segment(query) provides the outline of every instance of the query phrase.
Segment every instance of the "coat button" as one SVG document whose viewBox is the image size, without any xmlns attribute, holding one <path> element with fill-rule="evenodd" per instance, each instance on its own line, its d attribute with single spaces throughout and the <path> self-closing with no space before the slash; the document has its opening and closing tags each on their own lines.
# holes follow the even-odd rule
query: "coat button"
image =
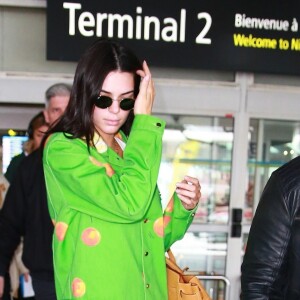
<svg viewBox="0 0 300 300">
<path fill-rule="evenodd" d="M 161 127 L 161 123 L 156 123 L 157 128 L 158 127 Z"/>
<path fill-rule="evenodd" d="M 147 256 L 149 256 L 147 255 L 149 254 L 147 250 L 144 255 Z"/>
<path fill-rule="evenodd" d="M 147 223 L 148 221 L 147 217 L 144 221 L 144 223 Z"/>
<path fill-rule="evenodd" d="M 191 216 L 194 217 L 195 215 L 195 213 L 192 213 Z"/>
<path fill-rule="evenodd" d="M 146 284 L 146 288 L 150 288 L 150 284 Z"/>
</svg>

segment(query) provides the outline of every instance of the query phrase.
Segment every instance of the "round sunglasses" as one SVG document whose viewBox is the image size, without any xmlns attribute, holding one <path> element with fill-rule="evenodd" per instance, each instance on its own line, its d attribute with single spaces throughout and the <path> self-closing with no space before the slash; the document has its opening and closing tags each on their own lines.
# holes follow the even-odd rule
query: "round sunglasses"
<svg viewBox="0 0 300 300">
<path fill-rule="evenodd" d="M 112 105 L 113 101 L 117 101 L 119 100 L 115 100 L 108 96 L 100 95 L 95 99 L 94 104 L 99 108 L 100 108 L 104 109 L 109 107 Z M 123 98 L 119 103 L 121 109 L 126 111 L 129 110 L 133 109 L 135 100 L 131 98 Z"/>
</svg>

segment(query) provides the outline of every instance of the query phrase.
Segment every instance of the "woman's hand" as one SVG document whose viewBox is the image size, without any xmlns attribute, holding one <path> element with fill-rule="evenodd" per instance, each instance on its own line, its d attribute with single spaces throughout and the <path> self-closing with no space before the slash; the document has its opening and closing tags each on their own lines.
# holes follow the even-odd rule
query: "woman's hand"
<svg viewBox="0 0 300 300">
<path fill-rule="evenodd" d="M 201 196 L 201 187 L 197 178 L 192 177 L 188 176 L 186 176 L 183 178 L 185 179 L 180 182 L 176 184 L 176 192 L 183 205 L 187 210 L 191 210 L 195 208 L 199 201 Z"/>
<path fill-rule="evenodd" d="M 140 90 L 138 95 L 135 101 L 134 112 L 134 114 L 146 114 L 150 115 L 151 113 L 155 95 L 154 84 L 151 75 L 150 71 L 146 62 L 144 60 L 143 65 L 143 70 L 138 70 L 136 73 L 141 76 Z"/>
</svg>

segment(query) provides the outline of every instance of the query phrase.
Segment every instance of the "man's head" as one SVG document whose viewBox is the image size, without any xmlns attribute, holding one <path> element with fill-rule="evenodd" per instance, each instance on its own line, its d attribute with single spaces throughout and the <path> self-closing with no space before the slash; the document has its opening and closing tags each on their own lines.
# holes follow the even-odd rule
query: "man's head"
<svg viewBox="0 0 300 300">
<path fill-rule="evenodd" d="M 49 125 L 53 125 L 57 120 L 64 112 L 68 104 L 70 96 L 71 88 L 71 86 L 67 84 L 63 83 L 58 83 L 51 86 L 47 89 L 45 94 L 46 98 L 46 107 L 44 111 L 44 114 L 46 121 Z"/>
</svg>

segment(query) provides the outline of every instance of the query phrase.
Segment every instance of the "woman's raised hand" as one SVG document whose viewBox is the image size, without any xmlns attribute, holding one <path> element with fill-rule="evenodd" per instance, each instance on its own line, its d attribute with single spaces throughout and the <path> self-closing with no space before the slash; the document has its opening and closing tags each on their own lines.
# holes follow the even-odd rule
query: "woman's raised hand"
<svg viewBox="0 0 300 300">
<path fill-rule="evenodd" d="M 152 111 L 153 102 L 154 102 L 155 93 L 154 84 L 151 75 L 150 71 L 146 62 L 144 60 L 143 65 L 143 70 L 138 70 L 136 73 L 141 76 L 140 90 L 138 95 L 135 101 L 134 112 L 134 114 L 146 114 L 150 115 Z"/>
</svg>

